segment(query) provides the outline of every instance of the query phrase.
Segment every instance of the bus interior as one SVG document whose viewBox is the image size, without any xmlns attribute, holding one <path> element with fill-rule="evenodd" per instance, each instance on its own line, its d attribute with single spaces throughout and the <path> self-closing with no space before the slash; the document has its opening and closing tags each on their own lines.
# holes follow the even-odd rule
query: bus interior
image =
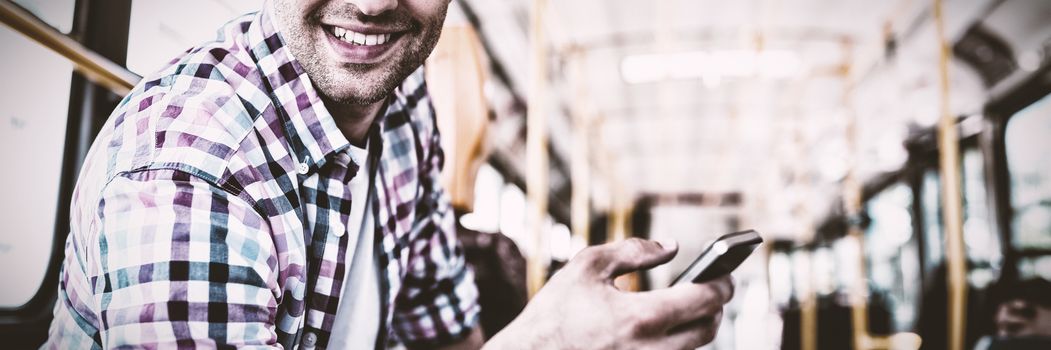
<svg viewBox="0 0 1051 350">
<path fill-rule="evenodd" d="M 766 241 L 735 273 L 736 295 L 726 309 L 718 337 L 702 349 L 1007 349 L 997 333 L 997 296 L 1025 281 L 1051 280 L 1051 0 L 661 0 L 646 2 L 619 0 L 452 0 L 440 44 L 427 63 L 447 159 L 448 186 L 462 228 L 510 239 L 525 265 L 511 265 L 516 289 L 527 297 L 584 247 L 635 237 L 678 240 L 681 251 L 670 263 L 616 280 L 626 291 L 664 288 L 710 241 L 725 233 L 755 228 Z M 36 348 L 45 341 L 57 293 L 71 197 L 88 147 L 114 108 L 137 81 L 195 44 L 212 39 L 220 24 L 264 6 L 262 0 L 0 0 L 0 43 L 4 43 L 0 124 L 3 194 L 0 263 L 0 340 L 14 348 Z M 521 308 L 497 308 L 500 317 L 511 319 Z"/>
</svg>

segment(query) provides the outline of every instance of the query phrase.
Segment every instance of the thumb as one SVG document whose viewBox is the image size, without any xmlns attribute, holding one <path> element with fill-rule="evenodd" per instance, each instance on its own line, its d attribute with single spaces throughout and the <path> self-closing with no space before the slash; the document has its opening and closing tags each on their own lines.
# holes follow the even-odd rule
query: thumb
<svg viewBox="0 0 1051 350">
<path fill-rule="evenodd" d="M 678 244 L 673 240 L 658 243 L 654 241 L 635 238 L 630 238 L 625 240 L 607 244 L 599 247 L 595 261 L 597 264 L 596 268 L 603 273 L 603 277 L 611 279 L 620 275 L 638 270 L 647 269 L 669 262 L 677 254 Z"/>
</svg>

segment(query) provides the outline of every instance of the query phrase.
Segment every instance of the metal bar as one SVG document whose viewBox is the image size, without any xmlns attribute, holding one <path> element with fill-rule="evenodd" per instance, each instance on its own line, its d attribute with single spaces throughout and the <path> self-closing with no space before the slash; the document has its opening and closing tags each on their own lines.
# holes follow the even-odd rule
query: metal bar
<svg viewBox="0 0 1051 350">
<path fill-rule="evenodd" d="M 66 58 L 75 65 L 75 69 L 92 81 L 122 96 L 127 94 L 131 89 L 141 78 L 123 67 L 88 49 L 76 41 L 58 31 L 21 7 L 9 0 L 0 0 L 0 20 L 9 27 Z"/>
<path fill-rule="evenodd" d="M 851 311 L 853 346 L 855 350 L 863 350 L 868 349 L 869 338 L 868 333 L 867 286 L 865 282 L 867 271 L 864 250 L 864 237 L 859 228 L 852 226 L 848 235 L 856 242 L 858 253 L 858 277 L 851 291 Z"/>
<path fill-rule="evenodd" d="M 803 289 L 800 306 L 800 350 L 817 350 L 818 328 L 818 310 L 816 290 L 813 281 L 813 270 L 814 266 L 812 262 L 813 254 L 809 252 L 805 271 L 808 271 Z"/>
<path fill-rule="evenodd" d="M 946 248 L 948 289 L 948 350 L 963 350 L 965 341 L 964 337 L 966 317 L 966 296 L 967 290 L 965 261 L 962 230 L 962 207 L 958 132 L 950 105 L 950 88 L 949 65 L 951 58 L 950 46 L 945 35 L 945 22 L 942 0 L 933 0 L 933 13 L 940 57 L 939 62 L 940 119 L 938 127 L 941 175 L 943 187 L 943 218 L 947 244 Z"/>
<path fill-rule="evenodd" d="M 847 40 L 842 42 L 843 58 L 843 67 L 841 78 L 845 85 L 841 97 L 841 103 L 847 115 L 846 134 L 846 139 L 852 164 L 843 182 L 844 203 L 847 215 L 851 217 L 858 217 L 862 211 L 863 199 L 863 188 L 862 181 L 858 178 L 857 169 L 860 163 L 858 159 L 858 135 L 857 115 L 851 107 L 851 95 L 855 86 L 851 78 L 851 74 L 853 67 L 852 61 L 854 49 L 852 41 Z M 864 350 L 870 348 L 870 337 L 868 331 L 868 316 L 867 301 L 868 289 L 866 281 L 867 272 L 865 248 L 865 237 L 856 221 L 849 226 L 847 236 L 856 242 L 857 251 L 857 275 L 850 291 L 850 296 L 853 348 L 857 350 Z"/>
<path fill-rule="evenodd" d="M 570 71 L 570 78 L 574 88 L 575 100 L 577 101 L 572 108 L 573 130 L 573 141 L 570 170 L 571 174 L 571 222 L 573 235 L 581 242 L 589 243 L 590 229 L 590 198 L 591 176 L 589 148 L 590 140 L 591 115 L 593 111 L 587 103 L 589 99 L 586 88 L 586 80 L 583 67 L 585 56 L 585 52 L 574 49 L 571 56 Z"/>
<path fill-rule="evenodd" d="M 614 203 L 609 220 L 609 232 L 607 242 L 616 242 L 626 240 L 634 235 L 630 231 L 631 223 L 630 216 L 633 210 L 633 207 L 628 195 L 619 184 L 615 184 L 618 188 L 614 195 Z M 636 271 L 619 276 L 614 281 L 614 285 L 621 290 L 630 291 L 640 291 L 640 272 Z"/>
<path fill-rule="evenodd" d="M 740 34 L 740 29 L 736 28 L 714 28 L 691 29 L 687 30 L 671 28 L 662 34 L 655 32 L 642 32 L 627 30 L 613 31 L 608 34 L 573 43 L 584 51 L 593 52 L 616 50 L 625 47 L 640 47 L 653 45 L 660 40 L 659 35 L 666 35 L 675 38 L 677 42 L 700 46 L 707 44 L 717 43 L 719 38 L 733 37 Z M 787 42 L 838 42 L 850 36 L 846 33 L 831 32 L 817 27 L 800 27 L 798 28 L 780 28 L 775 32 L 771 32 L 768 38 L 772 42 L 782 43 Z"/>
<path fill-rule="evenodd" d="M 814 252 L 810 250 L 807 269 L 806 284 L 800 307 L 800 332 L 801 350 L 818 350 L 819 325 L 818 298 L 815 282 L 815 265 L 813 261 Z M 804 241 L 816 242 L 816 229 L 810 204 L 804 201 L 796 204 L 793 213 L 803 221 L 802 230 L 799 236 Z M 807 151 L 807 137 L 801 127 L 793 127 L 791 137 L 794 157 L 805 158 Z M 796 179 L 805 179 L 808 169 L 806 162 L 796 162 L 790 165 Z M 798 125 L 805 125 L 804 114 L 799 108 L 794 108 L 789 112 Z M 805 89 L 797 87 L 794 98 L 798 98 Z"/>
<path fill-rule="evenodd" d="M 527 275 L 530 296 L 535 295 L 545 282 L 549 263 L 546 222 L 549 185 L 548 181 L 549 161 L 547 151 L 547 113 L 546 96 L 548 92 L 548 49 L 544 26 L 544 18 L 547 6 L 547 0 L 534 0 L 532 6 L 530 35 L 531 59 L 530 65 L 531 71 L 530 89 L 528 99 L 526 152 L 527 164 L 527 197 L 529 201 L 530 214 L 527 218 L 533 238 L 533 252 L 529 255 Z"/>
</svg>

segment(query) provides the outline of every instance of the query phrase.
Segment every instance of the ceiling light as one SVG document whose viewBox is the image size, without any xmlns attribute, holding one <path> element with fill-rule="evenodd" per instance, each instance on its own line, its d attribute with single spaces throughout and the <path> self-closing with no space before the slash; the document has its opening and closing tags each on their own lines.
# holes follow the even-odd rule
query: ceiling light
<svg viewBox="0 0 1051 350">
<path fill-rule="evenodd" d="M 621 72 L 623 80 L 633 84 L 669 80 L 703 79 L 709 87 L 718 86 L 718 82 L 728 78 L 790 79 L 801 76 L 805 70 L 797 52 L 784 50 L 766 50 L 762 51 L 744 50 L 714 50 L 661 54 L 644 54 L 625 57 L 621 63 Z"/>
</svg>

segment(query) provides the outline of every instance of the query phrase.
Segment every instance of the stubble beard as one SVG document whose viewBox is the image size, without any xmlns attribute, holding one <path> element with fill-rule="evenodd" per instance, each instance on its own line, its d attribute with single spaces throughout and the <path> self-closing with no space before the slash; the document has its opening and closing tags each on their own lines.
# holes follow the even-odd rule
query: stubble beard
<svg viewBox="0 0 1051 350">
<path fill-rule="evenodd" d="M 284 36 L 287 45 L 307 74 L 319 94 L 332 109 L 352 108 L 374 104 L 385 99 L 411 74 L 422 65 L 436 45 L 440 36 L 445 14 L 443 10 L 441 15 L 430 22 L 422 23 L 413 20 L 408 32 L 399 40 L 412 40 L 401 51 L 395 52 L 387 60 L 374 64 L 358 64 L 342 63 L 337 66 L 330 63 L 326 55 L 328 51 L 326 37 L 317 37 L 317 28 L 321 28 L 320 12 L 294 24 L 286 24 Z"/>
</svg>

